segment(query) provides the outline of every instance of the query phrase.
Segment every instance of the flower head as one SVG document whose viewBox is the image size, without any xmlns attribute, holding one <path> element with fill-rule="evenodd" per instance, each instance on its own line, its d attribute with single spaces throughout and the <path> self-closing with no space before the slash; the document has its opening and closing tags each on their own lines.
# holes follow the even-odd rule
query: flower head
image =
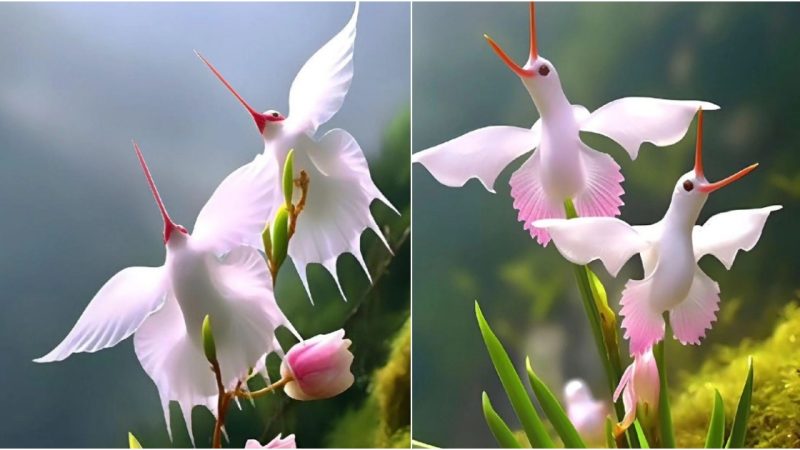
<svg viewBox="0 0 800 450">
<path fill-rule="evenodd" d="M 284 438 L 283 439 L 281 434 L 280 434 L 267 444 L 263 446 L 255 439 L 249 439 L 246 443 L 244 448 L 247 449 L 275 448 L 297 448 L 295 440 L 295 435 L 291 434 Z"/>
<path fill-rule="evenodd" d="M 639 355 L 635 356 L 632 364 L 627 367 L 613 396 L 615 403 L 622 394 L 626 414 L 622 423 L 618 424 L 621 430 L 626 430 L 636 419 L 637 413 L 650 418 L 656 411 L 658 407 L 660 391 L 659 371 L 651 348 Z"/>
<path fill-rule="evenodd" d="M 284 388 L 287 395 L 297 400 L 312 400 L 329 398 L 338 395 L 350 387 L 354 381 L 354 377 L 350 370 L 353 359 L 353 355 L 348 349 L 351 344 L 350 339 L 344 339 L 344 330 L 340 329 L 329 334 L 319 335 L 293 346 L 286 355 L 281 366 L 281 374 L 284 378 L 291 377 L 291 381 Z"/>
</svg>

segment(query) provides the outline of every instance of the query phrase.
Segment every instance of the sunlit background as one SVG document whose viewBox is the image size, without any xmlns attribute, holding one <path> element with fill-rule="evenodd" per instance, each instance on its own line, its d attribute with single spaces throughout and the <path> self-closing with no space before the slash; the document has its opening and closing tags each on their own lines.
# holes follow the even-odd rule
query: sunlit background
<svg viewBox="0 0 800 450">
<path fill-rule="evenodd" d="M 185 4 L 4 4 L 0 5 L 0 270 L 0 397 L 4 406 L 0 426 L 0 447 L 88 447 L 127 446 L 127 431 L 133 431 L 145 447 L 170 446 L 155 386 L 138 364 L 130 338 L 114 348 L 90 355 L 76 355 L 63 362 L 43 365 L 31 362 L 61 341 L 100 286 L 117 271 L 131 265 L 161 265 L 164 255 L 161 220 L 131 147 L 131 138 L 139 141 L 173 219 L 189 227 L 217 184 L 231 171 L 250 160 L 264 147 L 250 117 L 195 56 L 194 48 L 204 53 L 258 110 L 276 109 L 286 113 L 291 80 L 308 57 L 343 27 L 353 12 L 353 3 Z M 338 264 L 349 302 L 342 302 L 329 275 L 320 267 L 312 267 L 310 280 L 317 305 L 311 306 L 290 264 L 285 265 L 278 283 L 279 303 L 304 337 L 344 327 L 354 342 L 356 385 L 339 398 L 318 402 L 288 402 L 281 394 L 231 413 L 228 429 L 234 448 L 252 436 L 266 442 L 279 432 L 296 433 L 299 446 L 376 444 L 369 433 L 381 426 L 372 393 L 372 374 L 389 359 L 391 341 L 407 320 L 409 301 L 408 195 L 410 5 L 362 3 L 355 49 L 355 78 L 343 108 L 321 131 L 342 126 L 358 139 L 369 160 L 375 182 L 404 215 L 398 217 L 382 206 L 373 206 L 378 223 L 386 227 L 396 254 L 393 259 L 371 232 L 361 242 L 377 286 L 372 290 L 353 257 L 345 255 Z M 211 414 L 195 409 L 195 435 L 199 446 L 210 446 Z M 172 414 L 176 446 L 190 444 L 180 415 Z M 393 427 L 408 425 L 408 384 L 404 409 L 398 409 Z M 340 424 L 354 413 L 363 419 Z M 359 435 L 345 430 L 358 422 Z"/>
<path fill-rule="evenodd" d="M 797 30 L 800 8 L 797 4 L 542 3 L 537 6 L 539 52 L 556 66 L 569 100 L 593 110 L 614 99 L 630 95 L 713 101 L 723 108 L 705 116 L 705 164 L 708 177 L 716 180 L 757 160 L 762 166 L 745 180 L 710 196 L 699 222 L 722 211 L 782 204 L 784 209 L 770 217 L 760 242 L 752 252 L 740 254 L 731 272 L 710 257 L 700 264 L 720 284 L 722 295 L 720 318 L 701 347 L 680 347 L 671 341 L 666 349 L 679 392 L 683 375 L 696 369 L 715 348 L 769 335 L 784 305 L 797 298 L 798 206 L 800 195 L 800 129 L 798 119 L 800 34 Z M 438 446 L 477 447 L 497 445 L 485 425 L 480 406 L 481 390 L 487 390 L 500 414 L 519 429 L 481 340 L 472 303 L 478 298 L 485 314 L 521 370 L 528 354 L 544 379 L 560 395 L 565 381 L 575 376 L 587 379 L 597 397 L 608 398 L 605 381 L 570 268 L 553 247 L 541 248 L 523 230 L 510 203 L 508 179 L 527 155 L 505 170 L 496 183 L 497 195 L 488 194 L 475 179 L 459 190 L 439 185 L 421 165 L 413 169 L 414 238 L 413 242 L 414 438 Z M 539 115 L 518 78 L 496 57 L 482 37 L 486 32 L 523 64 L 528 48 L 527 4 L 490 4 L 418 3 L 413 7 L 413 148 L 416 152 L 486 125 L 531 126 Z M 653 224 L 665 213 L 675 181 L 693 166 L 694 126 L 681 143 L 660 150 L 647 143 L 634 163 L 618 145 L 600 136 L 585 136 L 586 142 L 610 154 L 621 164 L 625 181 L 623 218 L 634 224 Z M 594 267 L 608 288 L 610 302 L 617 307 L 622 285 L 630 277 L 642 277 L 637 258 L 614 280 L 599 266 Z"/>
</svg>

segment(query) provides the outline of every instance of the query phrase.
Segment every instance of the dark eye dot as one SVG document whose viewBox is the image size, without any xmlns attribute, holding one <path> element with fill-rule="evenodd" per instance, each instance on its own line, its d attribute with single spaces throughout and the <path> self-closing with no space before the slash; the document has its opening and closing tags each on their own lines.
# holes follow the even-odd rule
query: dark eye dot
<svg viewBox="0 0 800 450">
<path fill-rule="evenodd" d="M 278 112 L 274 112 L 273 111 L 272 116 L 277 118 L 278 116 L 279 118 L 279 114 Z"/>
<path fill-rule="evenodd" d="M 550 72 L 550 70 L 548 66 L 547 65 L 543 65 L 538 69 L 538 73 L 542 76 L 547 76 Z"/>
<path fill-rule="evenodd" d="M 693 182 L 689 180 L 685 180 L 683 184 L 684 189 L 688 192 L 692 191 L 694 187 Z"/>
</svg>

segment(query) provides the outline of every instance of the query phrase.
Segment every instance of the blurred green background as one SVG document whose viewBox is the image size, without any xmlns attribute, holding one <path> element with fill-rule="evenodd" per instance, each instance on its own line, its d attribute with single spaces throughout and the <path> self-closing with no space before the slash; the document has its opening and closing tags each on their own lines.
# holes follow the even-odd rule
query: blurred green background
<svg viewBox="0 0 800 450">
<path fill-rule="evenodd" d="M 713 258 L 704 258 L 700 265 L 720 284 L 722 300 L 719 319 L 701 347 L 682 347 L 670 339 L 667 350 L 677 390 L 683 375 L 697 369 L 717 346 L 768 337 L 784 305 L 797 299 L 800 238 L 795 231 L 800 197 L 800 131 L 798 110 L 800 63 L 799 5 L 795 4 L 715 3 L 542 3 L 537 5 L 538 50 L 556 66 L 569 100 L 592 110 L 625 95 L 714 101 L 723 109 L 705 115 L 705 164 L 708 177 L 716 180 L 757 160 L 762 166 L 745 180 L 710 196 L 699 222 L 720 211 L 783 204 L 785 209 L 771 216 L 755 250 L 739 255 L 731 273 Z M 473 301 L 478 298 L 487 317 L 521 370 L 528 354 L 546 382 L 560 395 L 564 382 L 573 377 L 586 378 L 597 397 L 608 398 L 602 371 L 569 266 L 552 246 L 539 247 L 517 221 L 509 194 L 508 178 L 527 155 L 506 169 L 496 183 L 497 195 L 488 194 L 476 180 L 457 190 L 439 185 L 421 165 L 413 167 L 413 296 L 414 438 L 439 446 L 475 447 L 496 445 L 485 425 L 480 408 L 480 391 L 487 390 L 500 414 L 518 427 L 483 346 L 474 316 Z M 413 6 L 413 148 L 415 152 L 488 125 L 531 126 L 539 114 L 517 77 L 494 54 L 481 36 L 486 32 L 521 63 L 528 50 L 528 17 L 525 3 L 420 3 Z M 634 163 L 618 145 L 599 135 L 584 135 L 586 143 L 615 157 L 625 175 L 622 218 L 633 224 L 650 224 L 663 217 L 676 179 L 693 166 L 694 125 L 683 142 L 661 150 L 647 143 Z M 595 265 L 616 309 L 624 280 L 642 277 L 637 259 L 627 265 L 616 280 Z"/>
<path fill-rule="evenodd" d="M 145 447 L 170 446 L 156 388 L 138 364 L 130 339 L 107 351 L 72 356 L 64 362 L 42 365 L 30 361 L 52 349 L 68 332 L 99 287 L 118 270 L 131 265 L 160 265 L 164 257 L 161 220 L 130 145 L 133 137 L 140 143 L 173 219 L 191 228 L 198 212 L 221 180 L 264 148 L 250 117 L 191 51 L 201 50 L 258 110 L 275 109 L 287 113 L 288 89 L 298 69 L 315 51 L 343 27 L 352 14 L 354 3 L 176 4 L 3 3 L 0 7 L 0 154 L 0 285 L 3 291 L 0 319 L 0 397 L 4 405 L 0 427 L 0 447 L 127 447 L 127 431 L 132 431 Z M 339 260 L 339 274 L 349 302 L 342 301 L 331 278 L 321 266 L 310 267 L 309 278 L 316 305 L 312 307 L 291 264 L 284 265 L 278 281 L 277 299 L 303 337 L 343 328 L 353 342 L 355 386 L 336 398 L 315 402 L 291 402 L 281 393 L 229 413 L 228 430 L 232 447 L 242 447 L 248 437 L 267 442 L 278 433 L 295 433 L 300 447 L 407 445 L 410 416 L 408 333 L 410 261 L 409 222 L 409 167 L 410 5 L 401 3 L 361 4 L 355 48 L 353 83 L 342 109 L 320 132 L 339 127 L 349 130 L 365 151 L 375 183 L 402 213 L 401 217 L 376 204 L 372 210 L 395 250 L 393 257 L 372 233 L 364 233 L 361 246 L 375 283 L 372 289 L 355 259 L 348 254 Z M 213 423 L 207 410 L 194 409 L 194 429 L 197 446 L 209 447 Z M 173 406 L 175 446 L 189 446 L 188 433 Z M 288 333 L 280 333 L 285 348 L 294 343 Z M 273 356 L 269 364 L 275 377 L 278 360 Z"/>
</svg>

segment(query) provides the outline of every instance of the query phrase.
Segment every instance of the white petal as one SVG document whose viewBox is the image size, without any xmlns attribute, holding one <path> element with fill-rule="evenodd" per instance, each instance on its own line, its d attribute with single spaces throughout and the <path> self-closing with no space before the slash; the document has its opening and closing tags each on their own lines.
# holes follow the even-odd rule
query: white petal
<svg viewBox="0 0 800 450">
<path fill-rule="evenodd" d="M 391 206 L 372 181 L 366 159 L 356 141 L 344 130 L 331 130 L 317 143 L 311 142 L 308 147 L 294 154 L 296 170 L 306 170 L 310 179 L 307 203 L 298 220 L 295 234 L 289 245 L 289 252 L 303 283 L 311 298 L 306 275 L 307 264 L 320 263 L 331 273 L 340 291 L 344 295 L 338 280 L 336 265 L 339 254 L 352 253 L 366 270 L 360 248 L 360 235 L 368 228 L 374 230 L 388 248 L 388 244 L 371 214 L 370 204 L 377 199 Z"/>
<path fill-rule="evenodd" d="M 321 48 L 305 63 L 296 76 L 291 86 L 289 98 L 290 114 L 287 120 L 287 126 L 307 132 L 309 135 L 313 135 L 318 127 L 329 120 L 340 108 L 351 84 L 353 73 L 353 53 L 359 5 L 357 1 L 351 18 L 344 28 Z"/>
<path fill-rule="evenodd" d="M 48 362 L 63 360 L 75 352 L 93 352 L 113 346 L 133 334 L 152 313 L 159 310 L 164 303 L 166 288 L 164 267 L 129 267 L 119 272 L 103 285 L 82 314 L 73 328 L 61 343 L 48 354 L 33 361 Z"/>
<path fill-rule="evenodd" d="M 596 259 L 600 259 L 610 274 L 615 277 L 621 268 L 631 257 L 647 248 L 648 244 L 630 225 L 616 218 L 604 217 L 582 217 L 573 219 L 552 219 L 536 221 L 533 225 L 548 231 L 560 253 L 567 259 L 576 264 L 584 265 Z"/>
<path fill-rule="evenodd" d="M 585 168 L 586 178 L 585 188 L 575 197 L 575 207 L 579 216 L 584 217 L 592 217 L 603 216 L 614 217 L 620 214 L 619 207 L 623 205 L 621 198 L 624 192 L 621 183 L 624 179 L 620 172 L 620 168 L 613 158 L 606 154 L 582 145 L 581 154 L 581 160 Z"/>
<path fill-rule="evenodd" d="M 698 267 L 695 273 L 688 297 L 670 312 L 670 325 L 673 330 L 674 337 L 684 345 L 689 344 L 698 345 L 716 318 L 716 313 L 719 309 L 719 286 Z"/>
<path fill-rule="evenodd" d="M 766 221 L 770 213 L 782 209 L 778 204 L 764 208 L 729 211 L 712 216 L 703 226 L 695 226 L 693 230 L 693 241 L 696 261 L 706 254 L 711 254 L 721 261 L 727 269 L 730 269 L 739 250 L 749 251 L 755 246 L 759 239 Z"/>
<path fill-rule="evenodd" d="M 277 166 L 268 158 L 258 154 L 253 161 L 239 168 L 223 180 L 199 214 L 193 231 L 192 238 L 218 254 L 222 254 L 239 245 L 247 245 L 262 249 L 261 233 L 274 211 L 276 192 L 279 186 L 277 171 Z"/>
<path fill-rule="evenodd" d="M 501 171 L 515 159 L 538 146 L 541 134 L 541 121 L 537 121 L 531 129 L 509 126 L 491 126 L 472 131 L 464 135 L 412 155 L 412 162 L 420 163 L 442 184 L 452 187 L 461 187 L 471 178 L 477 178 L 489 192 L 494 193 L 494 184 Z"/>
<path fill-rule="evenodd" d="M 698 109 L 715 110 L 720 108 L 712 103 L 697 101 L 683 101 L 641 97 L 628 97 L 613 101 L 594 111 L 585 122 L 581 123 L 581 131 L 591 132 L 605 135 L 620 144 L 630 155 L 632 159 L 636 159 L 640 146 L 645 142 L 650 142 L 658 146 L 667 146 L 679 142 L 686 133 Z"/>
</svg>

